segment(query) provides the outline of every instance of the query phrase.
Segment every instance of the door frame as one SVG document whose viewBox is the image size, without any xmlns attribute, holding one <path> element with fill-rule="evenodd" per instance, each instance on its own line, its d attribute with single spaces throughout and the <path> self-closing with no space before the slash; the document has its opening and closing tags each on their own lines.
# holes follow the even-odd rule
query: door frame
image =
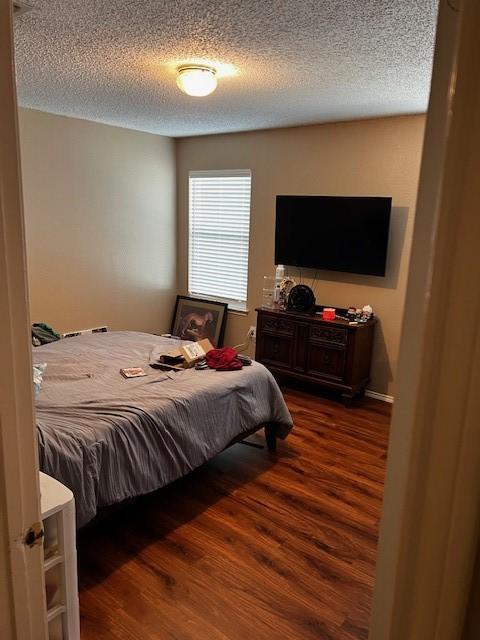
<svg viewBox="0 0 480 640">
<path fill-rule="evenodd" d="M 396 400 L 393 411 L 370 636 L 370 640 L 450 640 L 461 637 L 479 540 L 480 510 L 480 218 L 478 211 L 480 192 L 480 77 L 478 73 L 480 8 L 479 0 L 441 0 L 430 106 L 428 113 L 397 378 Z"/>
<path fill-rule="evenodd" d="M 40 521 L 40 506 L 38 469 L 32 387 L 31 343 L 26 272 L 25 242 L 21 190 L 16 93 L 14 71 L 11 0 L 0 0 L 0 119 L 2 130 L 0 141 L 0 358 L 2 369 L 0 393 L 0 565 L 4 571 L 0 585 L 1 637 L 6 639 L 29 640 L 43 640 L 47 638 L 46 611 L 42 560 L 43 550 L 41 544 L 30 548 L 24 544 L 25 534 L 32 524 Z"/>
<path fill-rule="evenodd" d="M 475 0 L 466 0 L 460 13 L 460 0 L 441 0 L 431 104 L 428 118 L 406 305 L 396 399 L 394 409 L 370 640 L 443 640 L 460 637 L 479 531 L 480 477 L 479 401 L 476 392 L 480 385 L 480 336 L 476 314 L 480 309 L 480 277 L 479 252 L 475 243 L 480 239 L 479 218 L 475 213 L 479 200 L 480 149 L 479 108 L 480 85 L 475 61 L 480 59 L 480 43 L 474 26 L 480 24 L 480 4 Z M 5 560 L 8 571 L 0 586 L 0 613 L 6 613 L 2 639 L 45 640 L 46 628 L 41 547 L 28 548 L 22 543 L 25 532 L 40 516 L 32 391 L 28 301 L 14 74 L 10 0 L 0 0 L 0 116 L 2 124 L 0 155 L 0 355 L 4 372 L 0 389 L 0 565 Z M 471 313 L 456 312 L 467 299 Z"/>
</svg>

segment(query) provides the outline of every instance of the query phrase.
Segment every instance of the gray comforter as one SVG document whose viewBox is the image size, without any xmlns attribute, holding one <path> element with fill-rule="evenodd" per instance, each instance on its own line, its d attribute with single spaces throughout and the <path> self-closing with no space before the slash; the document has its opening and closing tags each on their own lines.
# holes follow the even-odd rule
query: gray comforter
<svg viewBox="0 0 480 640">
<path fill-rule="evenodd" d="M 272 375 L 258 362 L 239 371 L 225 372 L 187 370 L 173 373 L 152 369 L 148 364 L 152 349 L 163 344 L 173 347 L 178 342 L 148 334 L 129 332 L 113 332 L 69 338 L 33 349 L 33 361 L 47 363 L 42 389 L 36 400 L 36 411 L 41 470 L 62 482 L 74 492 L 77 509 L 77 527 L 83 526 L 95 516 L 98 508 L 155 490 L 184 475 L 218 453 L 236 436 L 267 422 L 277 423 L 279 435 L 284 438 L 292 427 L 291 418 L 280 391 Z M 119 372 L 120 368 L 142 366 L 149 375 L 141 378 L 124 379 Z"/>
</svg>

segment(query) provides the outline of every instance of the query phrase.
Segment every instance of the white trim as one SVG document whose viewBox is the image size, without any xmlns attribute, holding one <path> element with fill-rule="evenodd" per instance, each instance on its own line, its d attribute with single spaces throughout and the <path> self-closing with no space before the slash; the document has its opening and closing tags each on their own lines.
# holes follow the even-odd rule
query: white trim
<svg viewBox="0 0 480 640">
<path fill-rule="evenodd" d="M 393 404 L 394 400 L 394 396 L 384 394 L 367 389 L 365 391 L 365 395 L 372 398 L 385 402 L 392 404 Z"/>
</svg>

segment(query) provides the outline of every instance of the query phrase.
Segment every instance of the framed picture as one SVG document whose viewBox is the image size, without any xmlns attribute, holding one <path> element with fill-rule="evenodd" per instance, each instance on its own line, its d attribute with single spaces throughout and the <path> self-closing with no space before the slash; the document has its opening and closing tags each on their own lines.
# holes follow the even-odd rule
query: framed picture
<svg viewBox="0 0 480 640">
<path fill-rule="evenodd" d="M 171 334 L 185 340 L 197 341 L 208 338 L 215 347 L 220 347 L 223 343 L 227 313 L 227 304 L 184 296 L 177 295 L 176 303 L 171 328 Z"/>
</svg>

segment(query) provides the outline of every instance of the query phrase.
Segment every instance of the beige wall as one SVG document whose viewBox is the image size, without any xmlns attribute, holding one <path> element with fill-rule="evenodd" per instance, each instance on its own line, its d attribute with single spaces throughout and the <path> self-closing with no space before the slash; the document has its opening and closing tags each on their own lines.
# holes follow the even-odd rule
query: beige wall
<svg viewBox="0 0 480 640">
<path fill-rule="evenodd" d="M 370 388 L 381 393 L 394 394 L 393 378 L 396 365 L 425 117 L 421 116 L 390 118 L 284 129 L 173 140 L 167 138 L 21 108 L 20 123 L 31 311 L 32 321 L 44 321 L 63 331 L 107 324 L 113 329 L 168 330 L 177 284 L 175 182 L 177 178 L 178 214 L 178 292 L 187 291 L 187 225 L 188 171 L 202 169 L 248 168 L 252 169 L 252 207 L 248 307 L 248 316 L 229 313 L 226 344 L 242 343 L 249 326 L 256 323 L 254 308 L 261 303 L 262 276 L 273 273 L 275 194 L 390 195 L 394 198 L 387 275 L 385 279 L 321 271 L 316 289 L 318 302 L 336 306 L 372 304 L 380 320 L 377 330 Z M 177 176 L 174 159 L 176 146 Z"/>
<path fill-rule="evenodd" d="M 163 331 L 169 328 L 176 286 L 176 236 L 174 143 L 172 139 L 32 110 L 20 109 L 20 131 L 31 314 L 32 321 L 44 321 L 61 331 L 72 330 L 107 324 L 113 329 Z"/>
<path fill-rule="evenodd" d="M 370 388 L 381 393 L 393 394 L 401 324 L 425 120 L 425 116 L 412 116 L 254 132 L 181 139 L 177 141 L 177 188 L 179 223 L 179 287 L 185 293 L 187 288 L 188 230 L 188 170 L 195 170 L 248 168 L 252 170 L 252 203 L 248 300 L 249 314 L 245 316 L 229 313 L 225 343 L 234 344 L 242 342 L 250 325 L 255 324 L 255 307 L 261 303 L 262 277 L 273 273 L 275 200 L 276 194 L 373 195 L 393 196 L 393 206 L 387 274 L 385 278 L 380 278 L 320 271 L 317 288 L 317 303 L 339 306 L 372 304 L 380 320 L 376 333 Z"/>
</svg>

